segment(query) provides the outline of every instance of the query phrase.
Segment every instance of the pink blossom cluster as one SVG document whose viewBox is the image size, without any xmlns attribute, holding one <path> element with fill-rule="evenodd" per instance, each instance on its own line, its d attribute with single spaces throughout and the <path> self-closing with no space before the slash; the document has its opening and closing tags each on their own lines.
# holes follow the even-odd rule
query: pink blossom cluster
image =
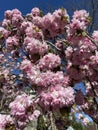
<svg viewBox="0 0 98 130">
<path fill-rule="evenodd" d="M 23 35 L 24 32 L 26 36 L 31 37 L 38 39 L 41 39 L 43 37 L 43 33 L 41 29 L 32 22 L 28 21 L 26 21 L 24 20 L 21 24 L 20 31 Z"/>
<path fill-rule="evenodd" d="M 89 16 L 89 12 L 88 14 L 86 10 L 79 10 L 75 11 L 72 19 L 69 25 L 67 32 L 68 40 L 69 38 L 70 42 L 76 44 L 74 43 L 79 44 L 79 41 L 83 38 L 82 34 L 83 33 L 81 32 L 86 30 L 88 25 L 89 25 L 90 21 Z"/>
<path fill-rule="evenodd" d="M 2 54 L 0 54 L 0 63 L 2 63 L 4 59 L 4 55 Z"/>
<path fill-rule="evenodd" d="M 66 58 L 68 59 L 67 73 L 72 77 L 70 78 L 76 82 L 79 82 L 83 80 L 84 80 L 87 75 L 92 79 L 92 77 L 94 81 L 97 73 L 94 69 L 97 68 L 97 54 L 98 56 L 97 52 L 97 48 L 96 45 L 91 42 L 87 37 L 85 37 L 81 40 L 73 41 L 73 42 L 72 46 L 69 46 L 65 51 Z M 95 34 L 95 31 L 92 35 L 92 38 L 97 42 L 96 38 L 97 39 L 98 37 L 97 32 L 97 30 Z M 76 76 L 73 75 L 75 74 Z M 76 44 L 77 43 L 79 44 Z"/>
<path fill-rule="evenodd" d="M 32 84 L 36 84 L 36 85 L 41 87 L 42 86 L 46 88 L 49 88 L 47 87 L 52 85 L 54 86 L 58 84 L 60 84 L 65 87 L 67 87 L 69 83 L 69 77 L 67 75 L 63 75 L 65 74 L 61 71 L 56 72 L 56 73 L 51 71 L 41 72 L 39 68 L 40 67 L 34 66 L 32 66 L 31 62 L 27 61 L 29 60 L 24 60 L 22 63 L 21 68 L 26 75 L 27 75 L 30 80 L 30 81 Z"/>
<path fill-rule="evenodd" d="M 25 94 L 21 94 L 23 95 L 18 95 L 13 102 L 10 103 L 9 107 L 11 110 L 11 115 L 15 116 L 15 117 L 20 119 L 18 120 L 23 120 L 21 121 L 26 120 L 27 116 L 27 115 L 29 108 L 30 108 L 32 112 L 33 108 L 31 97 Z"/>
<path fill-rule="evenodd" d="M 21 12 L 17 9 L 12 9 L 14 10 L 9 10 L 5 11 L 5 18 L 2 24 L 3 26 L 4 27 L 5 27 L 9 30 L 11 26 L 14 26 L 19 28 L 21 24 L 21 23 L 23 20 L 23 18 Z"/>
<path fill-rule="evenodd" d="M 72 105 L 72 104 L 74 101 L 74 90 L 70 87 L 65 88 L 59 85 L 56 86 L 50 89 L 50 91 L 42 92 L 39 99 L 39 104 L 40 104 L 43 109 L 44 107 L 45 112 L 47 110 L 56 110 L 56 109 Z"/>
<path fill-rule="evenodd" d="M 10 115 L 0 114 L 0 130 L 5 130 L 10 128 L 10 126 L 13 126 L 14 129 L 14 122 L 11 116 Z"/>
<path fill-rule="evenodd" d="M 3 68 L 0 70 L 0 77 L 1 83 L 3 81 L 4 83 L 4 80 L 9 80 L 9 70 L 6 68 L 7 69 Z"/>
<path fill-rule="evenodd" d="M 40 9 L 35 7 L 31 11 L 31 13 L 26 15 L 27 16 L 22 16 L 21 12 L 17 9 L 9 10 L 5 12 L 5 18 L 2 23 L 2 27 L 0 27 L 0 90 L 0 100 L 3 99 L 3 92 L 4 94 L 4 99 L 6 96 L 8 101 L 2 100 L 1 108 L 4 112 L 10 109 L 10 113 L 14 121 L 11 121 L 9 117 L 0 114 L 0 119 L 5 121 L 0 124 L 3 130 L 9 123 L 18 130 L 23 130 L 27 124 L 40 116 L 49 116 L 44 114 L 49 111 L 54 112 L 54 110 L 60 110 L 60 115 L 62 114 L 61 110 L 66 108 L 65 114 L 70 115 L 70 109 L 73 104 L 78 105 L 98 123 L 98 115 L 96 102 L 96 98 L 98 94 L 98 68 L 98 45 L 97 47 L 98 39 L 98 31 L 94 31 L 91 36 L 88 36 L 87 27 L 90 21 L 89 17 L 89 13 L 84 10 L 75 11 L 71 21 L 70 21 L 66 10 L 62 8 L 54 11 L 53 13 L 47 13 L 46 15 L 42 15 Z M 74 85 L 80 82 L 84 82 L 85 84 L 86 94 L 84 95 L 81 90 L 74 91 Z M 84 124 L 88 123 L 86 119 L 84 119 Z M 38 109 L 41 109 L 41 114 Z M 4 102 L 4 108 L 3 104 Z"/>
<path fill-rule="evenodd" d="M 75 11 L 73 17 L 72 21 L 78 20 L 78 23 L 80 20 L 81 23 L 80 24 L 81 26 L 79 27 L 82 27 L 82 25 L 83 23 L 83 27 L 84 27 L 87 25 L 88 25 L 89 19 L 88 20 L 89 14 L 89 12 L 88 14 L 86 10 L 81 10 L 77 11 L 79 10 Z M 86 30 L 84 29 L 86 28 L 82 28 L 80 29 Z"/>
<path fill-rule="evenodd" d="M 95 42 L 98 44 L 98 31 L 94 31 L 92 35 L 92 37 L 93 37 Z"/>
<path fill-rule="evenodd" d="M 81 29 L 85 30 L 86 29 L 89 22 L 89 12 L 88 14 L 86 10 L 81 10 L 77 11 L 79 10 L 75 11 L 73 16 L 72 23 L 70 26 L 73 28 L 77 29 Z"/>
<path fill-rule="evenodd" d="M 86 69 L 88 69 L 88 65 L 87 67 L 88 63 L 88 59 L 90 59 L 91 53 L 90 54 L 89 50 L 85 49 L 86 48 L 82 48 L 82 45 L 80 49 L 77 45 L 77 48 L 68 47 L 65 52 L 66 56 L 66 57 L 68 60 L 68 64 L 66 69 L 67 69 L 68 76 L 69 74 L 71 78 L 74 82 L 79 82 L 83 80 L 85 78 L 86 74 L 85 68 Z M 74 75 L 75 73 L 75 77 Z M 84 44 L 83 46 L 84 47 Z"/>
<path fill-rule="evenodd" d="M 38 39 L 42 39 L 43 35 L 43 33 L 41 29 L 31 23 L 30 25 L 29 23 L 29 25 L 25 30 L 26 36 L 31 37 Z M 28 23 L 23 22 L 22 25 L 22 29 L 24 25 L 25 28 L 25 24 L 26 24 Z"/>
<path fill-rule="evenodd" d="M 65 77 L 62 71 L 59 71 L 55 73 L 50 71 L 42 72 L 37 68 L 36 69 L 33 65 L 33 67 L 31 67 L 31 63 L 23 61 L 22 66 L 23 69 L 24 67 L 24 71 L 27 75 L 30 80 L 30 82 L 34 85 L 35 83 L 38 87 L 39 85 L 38 90 L 41 90 L 37 92 L 41 95 L 39 99 L 39 105 L 40 103 L 41 107 L 44 107 L 46 111 L 47 110 L 51 107 L 53 107 L 54 110 L 55 106 L 58 110 L 58 108 L 62 108 L 63 106 L 67 106 L 71 105 L 74 101 L 74 90 L 70 87 L 68 87 L 69 79 L 66 75 Z M 43 90 L 42 86 L 45 87 Z M 30 69 L 28 69 L 29 67 L 30 64 Z M 50 89 L 50 91 L 47 90 Z M 49 102 L 48 103 L 48 104 L 45 103 Z"/>
<path fill-rule="evenodd" d="M 15 99 L 14 101 L 9 104 L 9 108 L 11 109 L 10 113 L 16 121 L 17 119 L 18 121 L 18 127 L 22 128 L 20 129 L 24 128 L 29 121 L 33 121 L 39 117 L 40 113 L 40 111 L 38 110 L 36 110 L 36 105 L 34 105 L 33 101 L 32 96 L 27 95 L 25 94 L 21 94 L 23 95 L 18 95 Z"/>
<path fill-rule="evenodd" d="M 69 20 L 69 17 L 66 10 L 62 8 L 62 9 L 55 10 L 53 13 L 54 14 L 49 13 L 44 16 L 43 15 L 42 22 L 42 27 L 44 28 L 42 28 L 44 32 L 45 36 L 46 34 L 48 38 L 50 36 L 53 37 L 57 35 L 57 34 L 65 32 L 64 31 L 64 27 L 68 24 Z"/>
<path fill-rule="evenodd" d="M 32 66 L 32 64 L 29 60 L 25 59 L 22 61 L 21 68 L 23 71 L 24 72 L 27 74 L 29 72 L 31 72 Z"/>
<path fill-rule="evenodd" d="M 19 46 L 19 41 L 18 37 L 14 36 L 10 37 L 8 37 L 6 41 L 6 48 L 11 51 L 12 50 L 13 50 Z"/>
<path fill-rule="evenodd" d="M 46 42 L 44 42 L 42 43 L 41 41 L 34 38 L 27 37 L 24 39 L 24 43 L 26 51 L 30 54 L 29 55 L 37 54 L 42 55 L 48 51 L 48 44 L 47 46 Z"/>
<path fill-rule="evenodd" d="M 0 27 L 0 39 L 5 38 L 6 38 L 10 35 L 10 31 L 7 30 L 2 27 Z"/>
<path fill-rule="evenodd" d="M 41 79 L 39 83 L 40 83 L 40 85 L 45 87 L 48 88 L 48 86 L 52 86 L 51 85 L 55 87 L 58 83 L 59 84 L 62 86 L 67 87 L 69 83 L 69 79 L 68 76 L 65 75 L 61 72 L 63 71 L 59 71 L 55 73 L 50 71 L 46 71 L 46 73 L 42 73 L 41 75 Z"/>
<path fill-rule="evenodd" d="M 46 112 L 50 107 L 53 107 L 53 110 L 56 106 L 57 109 L 64 107 L 62 106 L 70 106 L 74 101 L 74 90 L 70 87 L 68 87 L 69 81 L 69 80 L 68 76 L 64 75 L 62 71 L 55 72 L 57 73 L 51 71 L 41 72 L 40 69 L 35 66 L 31 66 L 31 63 L 26 60 L 22 62 L 22 66 L 21 68 L 23 69 L 24 73 L 26 73 L 28 77 L 28 80 L 29 78 L 32 85 L 37 85 L 36 89 L 38 89 L 38 94 L 41 95 L 39 99 L 39 104 L 41 104 L 41 107 L 45 107 Z M 49 101 L 48 106 L 47 106 L 43 103 L 47 102 L 48 98 L 47 100 L 48 95 L 50 95 L 49 99 L 52 99 L 52 101 Z M 44 97 L 43 96 L 43 95 L 47 95 L 46 98 Z M 50 89 L 50 91 L 47 90 Z"/>
<path fill-rule="evenodd" d="M 68 59 L 68 63 L 67 70 L 68 75 L 70 75 L 71 79 L 75 81 L 73 82 L 78 82 L 82 81 L 88 76 L 91 80 L 92 81 L 97 81 L 97 72 L 94 70 L 97 70 L 98 62 L 97 63 L 98 55 L 97 49 L 96 45 L 91 42 L 90 39 L 86 38 L 83 39 L 79 41 L 78 39 L 78 44 L 76 45 L 77 44 L 73 42 L 73 43 L 72 47 L 68 47 L 65 51 L 66 58 Z M 95 34 L 95 31 L 92 35 L 92 38 L 97 42 L 96 38 L 97 39 L 98 37 L 97 32 L 97 30 Z M 75 77 L 74 75 L 75 73 Z"/>
<path fill-rule="evenodd" d="M 40 69 L 44 70 L 45 68 L 45 70 L 48 69 L 53 69 L 59 66 L 60 66 L 61 62 L 61 60 L 59 56 L 51 53 L 49 53 L 46 55 L 41 59 L 40 60 L 38 65 Z"/>
<path fill-rule="evenodd" d="M 44 35 L 47 39 L 47 37 L 52 37 L 56 36 L 56 35 L 64 32 L 64 28 L 65 26 L 69 21 L 69 17 L 66 10 L 62 8 L 62 9 L 55 10 L 53 13 L 54 14 L 49 13 L 43 16 L 41 16 L 41 15 L 40 11 L 41 12 L 38 8 L 34 8 L 33 10 L 32 8 L 31 15 L 33 23 L 43 30 L 44 34 Z"/>
<path fill-rule="evenodd" d="M 58 39 L 60 40 L 57 40 L 56 44 L 55 42 L 56 47 L 60 49 L 61 50 L 65 49 L 63 47 L 63 41 L 62 43 L 63 39 L 62 40 Z"/>
<path fill-rule="evenodd" d="M 32 17 L 39 16 L 41 15 L 41 10 L 39 8 L 35 7 L 31 10 L 31 14 L 34 16 Z"/>
<path fill-rule="evenodd" d="M 94 107 L 90 108 L 92 105 L 90 97 L 94 97 L 93 98 L 98 94 L 98 82 L 97 84 L 98 78 L 97 74 L 98 58 L 98 49 L 97 45 L 98 39 L 98 31 L 94 31 L 91 36 L 88 36 L 85 31 L 85 27 L 82 31 L 84 31 L 84 35 L 83 36 L 81 32 L 78 32 L 81 34 L 77 35 L 74 35 L 70 37 L 69 37 L 68 41 L 70 42 L 70 46 L 65 50 L 65 54 L 67 59 L 67 74 L 68 74 L 70 79 L 73 84 L 78 83 L 82 81 L 84 81 L 86 88 L 86 96 L 81 92 L 77 91 L 77 94 L 75 96 L 75 100 L 76 104 L 81 106 L 84 111 L 92 117 L 93 117 L 95 121 L 98 121 L 98 117 L 92 116 L 92 113 L 96 113 L 94 115 L 98 114 L 97 113 L 97 111 L 93 108 Z M 80 99 L 78 98 L 79 96 L 80 98 Z M 84 107 L 87 106 L 89 107 Z M 87 95 L 87 99 L 86 97 Z M 84 124 L 86 124 L 85 122 Z M 93 100 L 92 101 L 93 103 Z"/>
<path fill-rule="evenodd" d="M 25 59 L 24 61 L 23 59 L 21 66 L 21 70 L 23 70 L 23 73 L 27 75 L 27 77 L 31 80 L 29 81 L 33 84 L 38 84 L 41 79 L 40 77 L 41 71 L 40 73 L 39 67 L 38 67 L 34 65 L 32 65 L 30 61 Z"/>
<path fill-rule="evenodd" d="M 35 110 L 34 109 L 33 114 L 29 114 L 29 120 L 32 121 L 38 118 L 40 115 L 41 114 L 39 110 Z"/>
<path fill-rule="evenodd" d="M 34 66 L 30 69 L 32 70 L 28 72 L 24 71 L 25 74 L 26 72 L 28 79 L 29 77 L 29 80 L 31 84 L 39 86 L 43 84 L 41 84 L 42 80 L 41 77 L 41 73 L 38 67 Z"/>
</svg>

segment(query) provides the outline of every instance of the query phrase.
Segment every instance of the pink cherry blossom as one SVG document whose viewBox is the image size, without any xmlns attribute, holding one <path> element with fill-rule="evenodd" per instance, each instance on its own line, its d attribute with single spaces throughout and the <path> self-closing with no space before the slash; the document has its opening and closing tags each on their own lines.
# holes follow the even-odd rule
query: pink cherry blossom
<svg viewBox="0 0 98 130">
<path fill-rule="evenodd" d="M 51 53 L 49 53 L 46 55 L 41 59 L 40 58 L 39 64 L 38 64 L 41 69 L 52 69 L 57 67 L 60 66 L 61 62 L 61 60 L 59 56 Z"/>
<path fill-rule="evenodd" d="M 37 16 L 39 16 L 41 12 L 39 8 L 36 7 L 32 9 L 31 12 L 34 17 Z"/>
<path fill-rule="evenodd" d="M 11 116 L 9 115 L 0 114 L 0 130 L 4 130 L 9 126 L 14 124 L 14 122 Z"/>
<path fill-rule="evenodd" d="M 48 110 L 55 109 L 53 110 L 64 107 L 65 106 L 70 106 L 74 101 L 74 92 L 72 88 L 71 87 L 65 88 L 61 87 L 63 86 L 58 86 L 58 84 L 56 87 L 48 92 L 42 92 L 41 97 L 40 95 L 39 103 L 43 109 L 44 108 L 46 110 Z"/>
</svg>

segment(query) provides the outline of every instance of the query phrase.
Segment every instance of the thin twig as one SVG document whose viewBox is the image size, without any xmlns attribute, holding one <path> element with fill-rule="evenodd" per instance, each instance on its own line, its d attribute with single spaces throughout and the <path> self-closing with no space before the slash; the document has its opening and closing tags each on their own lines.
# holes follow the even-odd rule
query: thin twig
<svg viewBox="0 0 98 130">
<path fill-rule="evenodd" d="M 92 88 L 92 90 L 94 94 L 94 99 L 93 97 L 94 101 L 95 105 L 96 103 L 97 109 L 98 111 L 98 104 L 96 98 L 96 92 L 93 85 L 90 80 L 88 76 L 87 79 L 87 80 L 90 84 Z"/>
<path fill-rule="evenodd" d="M 59 51 L 61 52 L 61 50 L 52 43 L 48 41 L 46 41 L 46 42 L 54 47 Z"/>
<path fill-rule="evenodd" d="M 50 120 L 51 126 L 51 130 L 57 130 L 53 117 L 53 113 L 51 112 L 49 112 Z"/>
<path fill-rule="evenodd" d="M 87 38 L 91 40 L 92 44 L 93 42 L 98 48 L 98 46 L 94 40 L 93 39 L 93 38 L 88 35 L 86 35 Z"/>
<path fill-rule="evenodd" d="M 97 48 L 98 46 L 98 45 L 91 36 L 88 36 L 90 35 L 86 32 L 85 31 L 85 35 Z"/>
</svg>

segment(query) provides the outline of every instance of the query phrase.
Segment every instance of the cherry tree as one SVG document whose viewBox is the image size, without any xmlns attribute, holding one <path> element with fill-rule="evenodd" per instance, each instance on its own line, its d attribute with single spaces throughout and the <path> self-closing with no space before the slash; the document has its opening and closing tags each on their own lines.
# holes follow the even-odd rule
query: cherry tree
<svg viewBox="0 0 98 130">
<path fill-rule="evenodd" d="M 74 114 L 82 111 L 89 115 L 93 120 L 94 122 L 98 123 L 98 101 L 97 103 L 98 95 L 98 74 L 97 76 L 98 68 L 97 70 L 98 62 L 98 31 L 94 31 L 91 36 L 86 30 L 90 23 L 90 19 L 89 14 L 86 10 L 79 10 L 75 11 L 71 20 L 70 19 L 66 9 L 63 8 L 56 10 L 52 13 L 47 13 L 45 16 L 39 8 L 36 7 L 31 10 L 31 12 L 25 16 L 17 9 L 9 10 L 5 11 L 5 17 L 0 28 L 0 100 L 1 98 L 0 107 L 0 130 L 22 130 L 31 122 L 37 121 L 37 130 L 45 130 L 49 128 L 53 130 L 61 130 L 65 129 L 72 124 L 72 120 L 74 119 Z M 81 81 L 84 85 L 86 90 L 85 94 L 80 90 L 75 90 L 74 86 L 77 83 L 81 83 Z M 78 117 L 83 121 L 84 125 L 86 125 L 90 122 L 82 116 Z"/>
</svg>

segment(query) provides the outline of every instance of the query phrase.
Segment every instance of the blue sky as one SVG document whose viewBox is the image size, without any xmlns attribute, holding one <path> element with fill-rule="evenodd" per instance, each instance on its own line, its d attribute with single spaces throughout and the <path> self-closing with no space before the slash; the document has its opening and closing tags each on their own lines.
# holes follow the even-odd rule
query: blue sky
<svg viewBox="0 0 98 130">
<path fill-rule="evenodd" d="M 4 12 L 9 9 L 11 9 L 18 8 L 23 14 L 24 15 L 28 13 L 30 13 L 31 9 L 34 7 L 38 7 L 44 11 L 47 12 L 51 10 L 57 9 L 61 7 L 64 7 L 68 9 L 72 7 L 70 6 L 74 6 L 72 5 L 76 3 L 73 3 L 74 0 L 0 0 L 0 19 L 1 21 L 4 17 Z M 81 0 L 76 0 L 79 1 Z"/>
<path fill-rule="evenodd" d="M 0 0 L 0 20 L 2 20 L 4 15 L 4 11 L 9 10 L 7 9 L 11 9 L 18 8 L 23 14 L 24 15 L 28 13 L 30 13 L 31 9 L 34 7 L 38 7 L 45 11 L 47 11 L 51 9 L 52 8 L 57 8 L 61 7 L 66 3 L 65 0 Z"/>
</svg>

